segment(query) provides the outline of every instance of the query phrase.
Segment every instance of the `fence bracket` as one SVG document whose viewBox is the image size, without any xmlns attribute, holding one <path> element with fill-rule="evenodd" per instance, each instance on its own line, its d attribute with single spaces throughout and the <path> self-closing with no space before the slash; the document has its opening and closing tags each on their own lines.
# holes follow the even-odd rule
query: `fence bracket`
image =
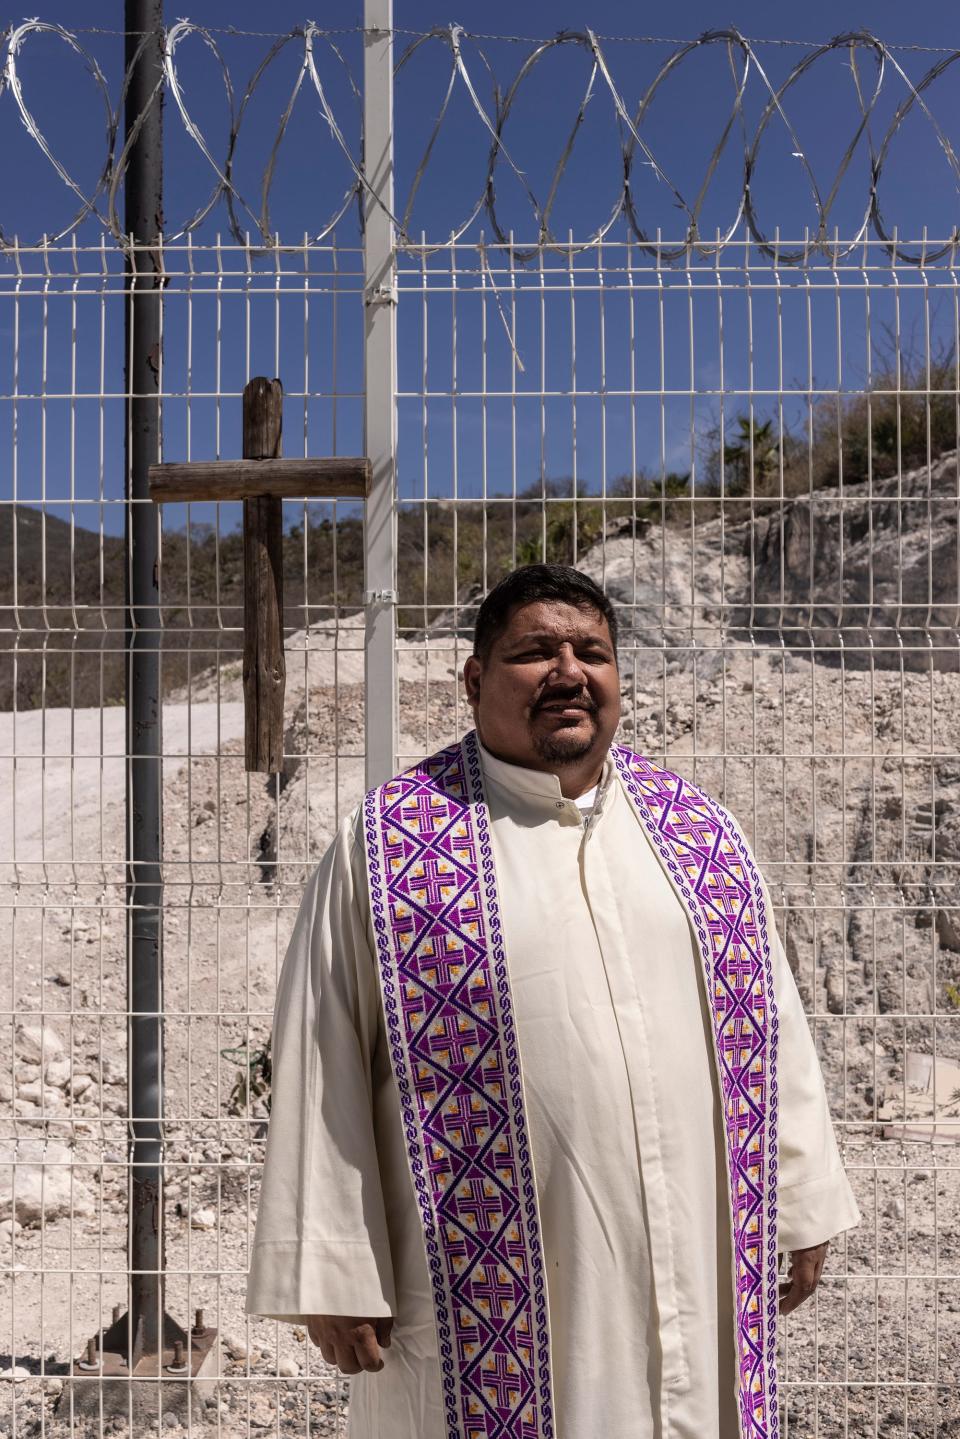
<svg viewBox="0 0 960 1439">
<path fill-rule="evenodd" d="M 396 305 L 398 300 L 397 288 L 395 284 L 379 283 L 368 292 L 365 302 L 368 306 L 380 304 Z"/>
</svg>

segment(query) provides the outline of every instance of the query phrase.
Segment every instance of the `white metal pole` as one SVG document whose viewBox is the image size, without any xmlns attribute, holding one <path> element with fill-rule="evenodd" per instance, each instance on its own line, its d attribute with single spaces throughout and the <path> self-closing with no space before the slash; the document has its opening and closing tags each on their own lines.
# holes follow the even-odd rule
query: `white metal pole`
<svg viewBox="0 0 960 1439">
<path fill-rule="evenodd" d="M 397 301 L 394 228 L 393 121 L 393 69 L 392 0 L 364 0 L 364 171 L 370 189 L 362 196 L 365 219 L 365 447 L 372 466 L 372 484 L 366 507 L 364 534 L 366 625 L 365 644 L 366 783 L 372 787 L 395 774 L 397 694 L 396 673 L 396 340 Z"/>
</svg>

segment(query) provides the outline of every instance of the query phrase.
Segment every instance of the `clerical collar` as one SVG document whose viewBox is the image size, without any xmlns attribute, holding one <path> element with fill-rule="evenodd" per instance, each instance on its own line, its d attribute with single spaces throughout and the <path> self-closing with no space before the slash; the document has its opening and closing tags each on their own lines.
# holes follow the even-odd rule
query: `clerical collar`
<svg viewBox="0 0 960 1439">
<path fill-rule="evenodd" d="M 477 738 L 484 775 L 497 784 L 508 790 L 525 794 L 540 799 L 556 802 L 564 800 L 559 777 L 551 772 L 530 769 L 498 758 L 487 750 Z M 598 786 L 592 792 L 591 803 L 602 796 L 608 786 L 613 767 L 609 757 L 605 761 Z M 589 796 L 581 796 L 581 800 L 573 801 L 579 805 Z"/>
<path fill-rule="evenodd" d="M 596 803 L 600 786 L 598 784 L 585 793 L 577 797 L 574 801 L 585 817 L 589 817 Z"/>
</svg>

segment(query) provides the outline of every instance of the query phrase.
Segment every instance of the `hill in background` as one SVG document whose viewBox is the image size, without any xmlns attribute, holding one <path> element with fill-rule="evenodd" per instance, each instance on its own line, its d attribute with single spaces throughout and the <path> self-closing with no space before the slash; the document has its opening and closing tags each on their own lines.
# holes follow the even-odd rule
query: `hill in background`
<svg viewBox="0 0 960 1439">
<path fill-rule="evenodd" d="M 625 640 L 653 651 L 749 640 L 812 652 L 818 662 L 856 668 L 955 669 L 960 655 L 960 590 L 957 524 L 959 504 L 955 400 L 919 395 L 856 397 L 830 416 L 817 409 L 812 446 L 745 417 L 707 445 L 700 481 L 692 492 L 689 474 L 618 479 L 604 496 L 576 493 L 569 479 L 533 484 L 516 496 L 406 503 L 397 508 L 399 633 L 469 633 L 480 594 L 514 566 L 543 560 L 587 565 L 620 606 Z M 0 637 L 0 710 L 117 705 L 124 698 L 124 542 L 20 505 L 0 507 L 0 602 L 6 618 Z M 180 689 L 192 676 L 238 658 L 242 652 L 243 534 L 194 523 L 188 532 L 164 530 L 160 571 L 164 694 Z M 357 615 L 363 604 L 363 531 L 359 509 L 343 506 L 337 519 L 289 525 L 284 534 L 285 620 L 288 635 Z M 868 419 L 873 428 L 872 446 L 864 443 Z"/>
</svg>

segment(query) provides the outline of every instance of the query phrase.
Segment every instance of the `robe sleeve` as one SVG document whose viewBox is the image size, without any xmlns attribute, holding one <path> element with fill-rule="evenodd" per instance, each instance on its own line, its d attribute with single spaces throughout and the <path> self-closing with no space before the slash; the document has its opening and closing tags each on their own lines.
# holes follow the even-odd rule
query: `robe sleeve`
<svg viewBox="0 0 960 1439">
<path fill-rule="evenodd" d="M 356 814 L 345 821 L 306 888 L 279 978 L 272 1039 L 272 1098 L 263 1175 L 246 1294 L 246 1312 L 295 1323 L 314 1313 L 381 1317 L 396 1313 L 394 1282 L 374 1131 L 372 1103 L 372 1056 L 377 1034 L 377 980 L 364 915 L 356 889 L 356 846 L 361 844 Z"/>
<path fill-rule="evenodd" d="M 778 1183 L 778 1252 L 815 1246 L 860 1223 L 860 1213 L 843 1167 L 832 1122 L 818 1055 L 794 977 L 773 924 L 773 913 L 765 891 L 770 931 L 774 992 L 778 1013 L 778 1132 L 779 1154 Z"/>
</svg>

